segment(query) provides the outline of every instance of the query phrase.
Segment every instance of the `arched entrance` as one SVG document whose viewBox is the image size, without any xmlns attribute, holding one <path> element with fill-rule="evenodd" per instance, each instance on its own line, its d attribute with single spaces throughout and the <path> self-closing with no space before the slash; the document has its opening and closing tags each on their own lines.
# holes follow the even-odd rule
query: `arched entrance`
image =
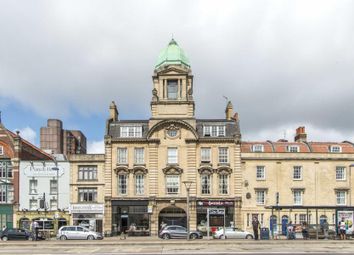
<svg viewBox="0 0 354 255">
<path fill-rule="evenodd" d="M 23 229 L 30 230 L 30 228 L 31 222 L 29 218 L 24 217 L 20 219 L 19 222 L 19 228 Z"/>
<path fill-rule="evenodd" d="M 288 221 L 288 217 L 287 215 L 283 215 L 282 218 L 282 233 L 283 235 L 287 235 L 287 229 Z"/>
<path fill-rule="evenodd" d="M 186 221 L 187 219 L 185 210 L 184 210 L 181 208 L 173 206 L 169 206 L 171 207 L 167 207 L 161 210 L 159 214 L 159 231 L 163 223 L 169 225 L 177 225 L 181 226 L 186 227 Z"/>
<path fill-rule="evenodd" d="M 271 233 L 273 230 L 273 233 L 278 231 L 277 226 L 277 216 L 273 215 L 270 217 L 270 229 Z"/>
</svg>

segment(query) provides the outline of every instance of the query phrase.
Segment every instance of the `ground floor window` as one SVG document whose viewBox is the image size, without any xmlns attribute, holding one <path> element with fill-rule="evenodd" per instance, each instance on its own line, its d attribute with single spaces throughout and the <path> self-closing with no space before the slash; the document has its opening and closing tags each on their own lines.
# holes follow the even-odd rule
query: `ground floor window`
<svg viewBox="0 0 354 255">
<path fill-rule="evenodd" d="M 159 228 L 160 230 L 163 225 L 177 225 L 185 227 L 187 226 L 186 221 L 186 213 L 184 209 L 178 207 L 172 206 L 168 207 L 167 207 L 161 210 L 159 214 Z"/>
<path fill-rule="evenodd" d="M 202 232 L 207 232 L 207 208 L 209 207 L 198 206 L 197 209 L 197 229 Z M 224 208 L 225 210 L 225 226 L 228 227 L 233 227 L 235 226 L 234 221 L 234 207 L 212 207 L 215 208 Z M 211 215 L 210 214 L 209 220 L 210 224 L 208 225 L 213 226 L 218 226 L 223 225 L 224 220 L 223 216 Z"/>
<path fill-rule="evenodd" d="M 30 230 L 31 222 L 29 218 L 21 218 L 19 221 L 19 228 L 24 229 Z"/>
<path fill-rule="evenodd" d="M 136 235 L 145 235 L 149 234 L 149 223 L 150 219 L 149 215 L 147 211 L 147 205 L 116 205 L 118 206 L 112 205 L 112 234 L 119 234 L 122 232 L 130 232 L 127 234 Z M 134 204 L 133 200 L 131 204 Z"/>
<path fill-rule="evenodd" d="M 84 213 L 86 214 L 73 214 L 73 224 L 87 228 L 90 230 L 98 232 L 102 232 L 103 231 L 102 226 L 102 220 L 97 218 L 101 218 L 104 216 L 100 214 L 88 213 Z"/>
</svg>

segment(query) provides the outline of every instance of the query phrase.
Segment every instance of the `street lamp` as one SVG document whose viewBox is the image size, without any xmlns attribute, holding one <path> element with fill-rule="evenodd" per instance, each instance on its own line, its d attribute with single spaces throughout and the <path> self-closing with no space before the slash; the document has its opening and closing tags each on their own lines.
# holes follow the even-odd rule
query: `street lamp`
<svg viewBox="0 0 354 255">
<path fill-rule="evenodd" d="M 187 193 L 187 240 L 191 239 L 190 238 L 190 234 L 189 233 L 190 231 L 189 220 L 190 222 L 189 217 L 189 196 L 190 188 L 193 182 L 194 181 L 183 181 L 184 186 L 185 185 Z"/>
</svg>

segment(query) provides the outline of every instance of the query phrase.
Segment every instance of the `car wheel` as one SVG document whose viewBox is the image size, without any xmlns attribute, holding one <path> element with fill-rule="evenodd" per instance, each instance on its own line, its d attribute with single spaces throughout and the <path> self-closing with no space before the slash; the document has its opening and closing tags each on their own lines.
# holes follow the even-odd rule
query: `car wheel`
<svg viewBox="0 0 354 255">
<path fill-rule="evenodd" d="M 89 240 L 94 240 L 95 239 L 93 235 L 90 235 L 86 238 Z"/>
<path fill-rule="evenodd" d="M 4 241 L 8 241 L 8 237 L 7 236 L 3 236 L 2 239 Z"/>
<path fill-rule="evenodd" d="M 165 241 L 166 240 L 170 239 L 170 235 L 166 233 L 162 235 L 162 237 Z"/>
<path fill-rule="evenodd" d="M 247 234 L 246 239 L 253 239 L 252 235 L 248 235 Z"/>
<path fill-rule="evenodd" d="M 63 236 L 60 236 L 60 240 L 67 240 L 67 237 L 65 235 L 61 235 Z"/>
<path fill-rule="evenodd" d="M 190 239 L 194 240 L 198 238 L 197 234 L 194 233 L 190 235 Z"/>
<path fill-rule="evenodd" d="M 227 239 L 227 237 L 223 235 L 220 235 L 219 239 Z"/>
</svg>

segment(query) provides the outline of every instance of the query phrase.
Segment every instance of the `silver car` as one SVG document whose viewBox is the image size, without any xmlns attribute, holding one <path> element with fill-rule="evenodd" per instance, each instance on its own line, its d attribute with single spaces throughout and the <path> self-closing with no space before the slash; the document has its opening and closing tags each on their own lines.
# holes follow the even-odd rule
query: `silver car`
<svg viewBox="0 0 354 255">
<path fill-rule="evenodd" d="M 216 231 L 213 235 L 214 238 L 221 239 L 225 238 L 225 239 L 229 238 L 234 239 L 252 239 L 254 238 L 252 233 L 235 228 L 230 227 L 226 227 L 225 230 L 225 234 L 222 228 Z"/>
<path fill-rule="evenodd" d="M 159 237 L 166 240 L 166 239 L 175 238 L 184 238 L 184 240 L 187 236 L 187 229 L 184 227 L 176 225 L 171 225 L 163 228 L 159 233 Z M 190 239 L 202 239 L 203 237 L 202 233 L 198 231 L 190 231 L 189 234 Z"/>
<path fill-rule="evenodd" d="M 57 239 L 63 240 L 72 239 L 81 239 L 81 240 L 85 239 L 90 240 L 99 239 L 103 239 L 103 237 L 101 233 L 95 232 L 81 226 L 62 226 L 58 231 L 57 235 Z"/>
</svg>

